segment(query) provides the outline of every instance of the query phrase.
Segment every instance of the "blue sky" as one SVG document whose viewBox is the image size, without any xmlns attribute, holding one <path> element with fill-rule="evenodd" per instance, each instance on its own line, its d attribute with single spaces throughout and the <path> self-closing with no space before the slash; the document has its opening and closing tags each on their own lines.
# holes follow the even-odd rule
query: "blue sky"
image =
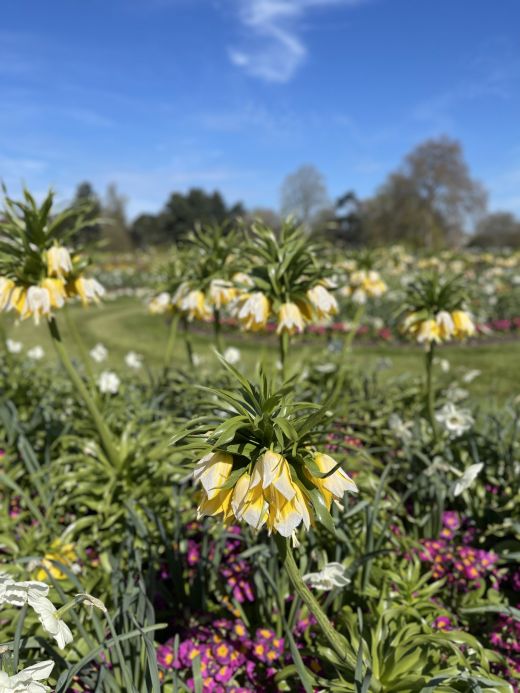
<svg viewBox="0 0 520 693">
<path fill-rule="evenodd" d="M 0 24 L 0 176 L 15 193 L 23 181 L 40 194 L 51 184 L 63 199 L 71 197 L 78 182 L 89 179 L 100 192 L 112 181 L 128 198 L 130 215 L 160 209 L 170 192 L 195 186 L 221 190 L 229 201 L 243 200 L 247 206 L 278 206 L 281 180 L 301 164 L 313 163 L 324 175 L 332 198 L 351 188 L 363 196 L 371 193 L 412 147 L 425 138 L 445 133 L 461 140 L 471 170 L 489 189 L 491 206 L 520 212 L 520 1 L 516 0 L 213 0 L 51 0 L 3 0 Z"/>
</svg>

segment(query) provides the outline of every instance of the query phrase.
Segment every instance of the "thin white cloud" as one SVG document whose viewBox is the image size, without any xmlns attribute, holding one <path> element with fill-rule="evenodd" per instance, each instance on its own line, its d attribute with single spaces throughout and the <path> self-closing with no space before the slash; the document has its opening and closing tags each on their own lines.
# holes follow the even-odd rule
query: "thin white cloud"
<svg viewBox="0 0 520 693">
<path fill-rule="evenodd" d="M 252 76 L 270 82 L 284 83 L 290 80 L 307 57 L 307 49 L 302 38 L 302 21 L 311 10 L 335 6 L 354 6 L 360 4 L 366 0 L 236 0 L 238 4 L 238 17 L 246 32 L 246 37 L 241 47 L 233 47 L 229 49 L 229 56 L 232 63 Z"/>
</svg>

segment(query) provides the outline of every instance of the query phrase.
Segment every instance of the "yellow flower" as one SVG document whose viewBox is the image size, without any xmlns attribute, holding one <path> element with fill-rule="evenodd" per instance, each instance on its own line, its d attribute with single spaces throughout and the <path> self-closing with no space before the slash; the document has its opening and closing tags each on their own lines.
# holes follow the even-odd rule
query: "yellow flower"
<svg viewBox="0 0 520 693">
<path fill-rule="evenodd" d="M 325 287 L 319 284 L 307 291 L 307 297 L 319 319 L 326 319 L 333 315 L 337 314 L 338 310 L 338 305 L 335 298 Z"/>
<path fill-rule="evenodd" d="M 441 342 L 440 327 L 434 319 L 427 319 L 419 322 L 416 331 L 416 336 L 417 342 L 422 343 Z"/>
<path fill-rule="evenodd" d="M 65 284 L 62 278 L 46 278 L 41 282 L 41 286 L 49 292 L 51 304 L 51 308 L 61 308 L 64 304 L 66 295 Z"/>
<path fill-rule="evenodd" d="M 264 495 L 262 486 L 259 484 L 251 489 L 251 477 L 248 473 L 244 473 L 239 479 L 236 484 L 231 502 L 232 509 L 237 520 L 243 520 L 255 529 L 258 530 L 267 522 L 269 505 Z"/>
<path fill-rule="evenodd" d="M 160 314 L 164 314 L 172 309 L 172 299 L 169 293 L 165 292 L 161 292 L 151 300 L 148 306 L 150 313 L 155 315 Z"/>
<path fill-rule="evenodd" d="M 447 340 L 451 338 L 454 333 L 455 329 L 454 323 L 452 317 L 449 312 L 445 311 L 440 311 L 436 316 L 436 322 L 439 329 L 439 335 L 442 340 Z"/>
<path fill-rule="evenodd" d="M 19 294 L 15 306 L 19 313 L 22 320 L 27 318 L 33 316 L 36 324 L 38 325 L 41 316 L 49 317 L 51 312 L 51 297 L 47 288 L 36 286 L 30 286 L 26 290 Z"/>
<path fill-rule="evenodd" d="M 193 477 L 196 482 L 200 482 L 208 498 L 211 499 L 221 491 L 231 472 L 233 467 L 233 457 L 227 453 L 219 452 L 214 453 L 210 453 L 201 459 L 197 464 L 193 473 Z"/>
<path fill-rule="evenodd" d="M 67 579 L 67 575 L 56 565 L 51 562 L 55 561 L 70 568 L 77 560 L 77 555 L 73 544 L 69 543 L 63 544 L 61 540 L 57 539 L 51 543 L 51 551 L 45 554 L 41 562 L 41 567 L 37 572 L 35 576 L 36 580 L 45 581 L 48 579 L 48 572 L 55 580 L 63 580 Z"/>
<path fill-rule="evenodd" d="M 292 480 L 288 463 L 287 461 L 281 454 L 268 450 L 257 460 L 254 467 L 250 484 L 250 490 L 260 484 L 264 492 L 271 487 L 275 489 L 288 500 L 292 499 L 296 492 L 296 487 Z"/>
<path fill-rule="evenodd" d="M 243 328 L 250 331 L 258 331 L 264 328 L 267 323 L 270 311 L 270 303 L 266 296 L 261 292 L 245 293 L 240 297 L 236 314 Z"/>
<path fill-rule="evenodd" d="M 237 296 L 237 289 L 229 282 L 219 279 L 211 280 L 209 291 L 209 296 L 211 301 L 215 308 L 219 310 Z"/>
<path fill-rule="evenodd" d="M 329 511 L 333 500 L 339 502 L 347 491 L 355 493 L 359 490 L 353 480 L 347 475 L 341 467 L 337 467 L 337 463 L 333 458 L 326 454 L 320 453 L 315 453 L 314 458 L 315 463 L 321 473 L 327 473 L 335 469 L 332 473 L 324 477 L 316 477 L 306 470 L 307 475 L 315 486 L 318 488 L 325 501 L 326 505 Z"/>
<path fill-rule="evenodd" d="M 451 313 L 454 325 L 454 333 L 456 338 L 461 339 L 475 335 L 476 329 L 474 324 L 468 313 L 462 310 L 456 310 Z"/>
<path fill-rule="evenodd" d="M 206 298 L 203 292 L 199 290 L 193 290 L 183 295 L 179 300 L 177 304 L 180 310 L 187 315 L 188 320 L 196 319 L 206 321 L 212 318 L 212 313 L 210 308 L 206 301 Z"/>
<path fill-rule="evenodd" d="M 47 267 L 49 276 L 64 277 L 72 271 L 72 261 L 68 250 L 62 246 L 56 245 L 47 250 Z"/>
<path fill-rule="evenodd" d="M 309 509 L 309 505 L 300 488 L 294 484 L 295 493 L 290 500 L 276 490 L 271 496 L 269 504 L 269 514 L 267 522 L 267 526 L 270 532 L 274 529 L 284 537 L 295 537 L 296 530 L 302 522 L 308 530 L 311 523 L 311 517 Z"/>
<path fill-rule="evenodd" d="M 7 310 L 10 306 L 10 299 L 12 292 L 15 287 L 14 283 L 10 278 L 0 277 L 0 310 Z"/>
<path fill-rule="evenodd" d="M 301 310 L 295 303 L 288 302 L 281 305 L 278 314 L 278 321 L 277 334 L 280 334 L 285 331 L 291 334 L 304 332 L 304 319 Z"/>
<path fill-rule="evenodd" d="M 99 303 L 100 299 L 105 293 L 104 287 L 96 280 L 92 278 L 87 278 L 80 276 L 72 282 L 72 286 L 68 287 L 70 292 L 79 296 L 83 304 L 86 305 L 92 302 Z"/>
</svg>

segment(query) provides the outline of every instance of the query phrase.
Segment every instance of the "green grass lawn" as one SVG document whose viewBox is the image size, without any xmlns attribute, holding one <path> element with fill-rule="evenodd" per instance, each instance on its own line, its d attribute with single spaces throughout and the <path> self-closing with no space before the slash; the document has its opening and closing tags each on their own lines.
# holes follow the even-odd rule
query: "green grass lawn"
<svg viewBox="0 0 520 693">
<path fill-rule="evenodd" d="M 87 309 L 76 306 L 69 308 L 70 315 L 89 350 L 99 341 L 106 346 L 110 354 L 108 362 L 112 368 L 126 369 L 122 359 L 127 352 L 132 350 L 142 354 L 150 368 L 161 366 L 168 335 L 168 327 L 161 317 L 149 315 L 143 302 L 132 298 L 123 298 Z M 492 344 L 484 342 L 467 345 L 444 346 L 438 350 L 439 356 L 448 360 L 451 365 L 450 373 L 442 376 L 447 383 L 452 377 L 460 382 L 460 375 L 473 368 L 482 372 L 471 384 L 460 384 L 480 400 L 481 404 L 492 406 L 520 393 L 520 340 Z M 351 355 L 352 362 L 362 368 L 372 369 L 383 359 L 389 359 L 388 368 L 381 372 L 383 378 L 404 374 L 420 374 L 423 368 L 424 352 L 415 346 L 382 344 L 375 346 L 357 342 Z M 226 345 L 240 348 L 245 369 L 251 367 L 259 358 L 272 362 L 277 358 L 276 339 L 233 332 L 225 335 Z M 16 325 L 10 315 L 3 315 L 1 325 L 6 337 L 22 342 L 25 350 L 38 344 L 45 349 L 47 358 L 55 358 L 45 321 L 37 328 L 31 319 Z M 311 354 L 322 354 L 324 362 L 329 358 L 324 338 L 308 336 L 303 340 L 294 339 L 294 359 Z M 194 352 L 208 364 L 214 357 L 211 351 L 212 341 L 211 332 L 196 331 L 192 336 Z M 185 367 L 188 363 L 183 341 L 179 336 L 175 353 L 175 361 Z M 58 317 L 64 337 L 74 350 L 64 316 L 61 312 Z"/>
</svg>

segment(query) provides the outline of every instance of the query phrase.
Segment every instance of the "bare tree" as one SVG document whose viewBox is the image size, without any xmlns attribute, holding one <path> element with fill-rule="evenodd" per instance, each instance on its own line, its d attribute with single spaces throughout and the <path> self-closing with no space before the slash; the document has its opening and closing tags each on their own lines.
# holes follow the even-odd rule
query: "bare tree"
<svg viewBox="0 0 520 693">
<path fill-rule="evenodd" d="M 281 194 L 281 207 L 283 215 L 294 214 L 300 222 L 310 229 L 314 220 L 318 214 L 330 205 L 323 176 L 313 165 L 304 165 L 286 177 L 282 185 Z"/>
<path fill-rule="evenodd" d="M 471 177 L 459 142 L 444 136 L 428 140 L 416 147 L 405 159 L 399 170 L 391 174 L 375 196 L 365 203 L 365 214 L 370 237 L 377 242 L 407 242 L 413 245 L 434 248 L 447 244 L 454 245 L 460 244 L 465 234 L 473 228 L 485 211 L 488 197 L 482 185 Z"/>
</svg>

